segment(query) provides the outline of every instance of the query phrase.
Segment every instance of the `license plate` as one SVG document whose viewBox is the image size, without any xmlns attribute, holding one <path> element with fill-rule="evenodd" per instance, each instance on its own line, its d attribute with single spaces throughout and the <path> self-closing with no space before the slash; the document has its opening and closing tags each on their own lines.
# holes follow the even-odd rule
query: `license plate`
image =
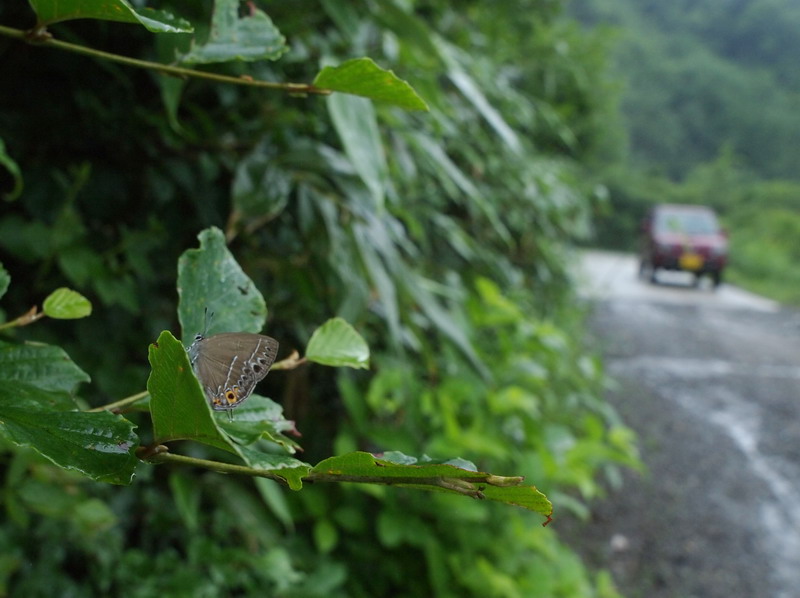
<svg viewBox="0 0 800 598">
<path fill-rule="evenodd" d="M 703 257 L 695 253 L 683 253 L 679 259 L 679 264 L 682 270 L 695 271 L 700 270 L 703 266 Z"/>
</svg>

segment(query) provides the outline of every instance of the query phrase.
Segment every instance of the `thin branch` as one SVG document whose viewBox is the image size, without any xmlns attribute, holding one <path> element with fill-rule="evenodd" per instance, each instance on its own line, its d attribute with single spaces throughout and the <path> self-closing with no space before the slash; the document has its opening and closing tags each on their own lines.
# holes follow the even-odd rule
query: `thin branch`
<svg viewBox="0 0 800 598">
<path fill-rule="evenodd" d="M 397 485 L 439 488 L 475 498 L 481 499 L 485 498 L 480 486 L 486 484 L 488 478 L 494 476 L 461 478 L 448 476 L 438 476 L 423 478 L 411 476 L 380 476 L 352 475 L 321 473 L 312 473 L 303 478 L 303 482 L 342 482 L 390 485 Z"/>
<path fill-rule="evenodd" d="M 87 412 L 118 411 L 122 408 L 135 403 L 142 399 L 148 395 L 148 391 L 143 391 L 111 403 L 87 410 Z"/>
<path fill-rule="evenodd" d="M 0 324 L 0 330 L 8 328 L 25 326 L 33 323 L 46 316 L 43 312 L 39 312 L 37 306 L 33 306 L 29 311 L 13 320 Z"/>
<path fill-rule="evenodd" d="M 438 476 L 423 478 L 412 476 L 353 475 L 312 472 L 302 478 L 304 483 L 321 483 L 342 482 L 439 488 L 479 499 L 485 498 L 482 490 L 484 485 L 517 485 L 523 479 L 518 477 L 506 478 L 489 474 L 481 477 L 470 476 L 463 478 L 452 476 Z M 152 464 L 175 463 L 205 468 L 219 473 L 230 474 L 238 474 L 272 479 L 284 484 L 287 483 L 283 477 L 272 472 L 245 466 L 185 456 L 167 452 L 166 447 L 141 447 L 137 452 L 139 458 Z"/>
<path fill-rule="evenodd" d="M 29 32 L 8 27 L 0 26 L 0 34 L 41 46 L 50 47 L 123 64 L 129 66 L 151 70 L 167 75 L 183 78 L 198 78 L 223 83 L 278 90 L 293 94 L 307 94 L 330 95 L 332 90 L 318 88 L 310 84 L 284 83 L 257 80 L 245 75 L 238 77 L 180 67 L 128 57 L 54 39 L 40 32 L 35 31 Z"/>
<path fill-rule="evenodd" d="M 239 474 L 272 479 L 285 484 L 285 480 L 281 477 L 272 472 L 256 469 L 251 467 L 215 461 L 185 456 L 167 452 L 149 451 L 147 447 L 141 447 L 137 452 L 137 456 L 146 461 L 154 464 L 165 463 L 178 463 L 191 466 L 202 467 L 219 473 L 228 474 Z"/>
<path fill-rule="evenodd" d="M 282 360 L 274 363 L 271 367 L 271 370 L 291 370 L 307 363 L 307 359 L 305 357 L 301 357 L 295 349 L 291 354 Z"/>
</svg>

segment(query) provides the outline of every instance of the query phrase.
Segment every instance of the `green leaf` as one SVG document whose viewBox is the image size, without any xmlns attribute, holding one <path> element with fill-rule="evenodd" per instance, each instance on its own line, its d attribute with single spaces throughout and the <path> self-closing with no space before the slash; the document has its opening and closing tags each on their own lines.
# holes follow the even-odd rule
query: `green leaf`
<svg viewBox="0 0 800 598">
<path fill-rule="evenodd" d="M 2 298 L 6 292 L 10 284 L 10 276 L 3 266 L 0 261 L 0 298 Z"/>
<path fill-rule="evenodd" d="M 178 113 L 183 92 L 187 82 L 186 80 L 173 77 L 159 77 L 157 81 L 167 117 L 172 128 L 176 133 L 185 134 L 183 130 L 178 117 Z"/>
<path fill-rule="evenodd" d="M 315 466 L 308 476 L 310 480 L 389 484 L 404 487 L 439 491 L 492 500 L 522 507 L 541 514 L 549 518 L 552 513 L 552 505 L 545 495 L 532 486 L 523 486 L 521 477 L 504 477 L 461 467 L 448 463 L 427 462 L 397 453 L 386 454 L 382 459 L 366 452 L 355 452 L 326 459 Z M 461 465 L 473 465 L 462 460 L 456 460 Z"/>
<path fill-rule="evenodd" d="M 78 383 L 90 381 L 90 377 L 77 366 L 61 348 L 54 346 L 31 342 L 20 344 L 14 344 L 0 341 L 0 380 L 24 382 L 43 390 L 73 394 Z"/>
<path fill-rule="evenodd" d="M 462 52 L 458 47 L 446 42 L 441 38 L 437 38 L 434 44 L 436 53 L 444 64 L 448 75 L 452 82 L 461 92 L 463 96 L 478 112 L 505 143 L 513 153 L 520 154 L 522 150 L 522 145 L 516 132 L 506 121 L 503 115 L 484 94 L 479 83 L 463 68 L 459 59 Z"/>
<path fill-rule="evenodd" d="M 147 388 L 151 397 L 150 406 L 155 442 L 160 443 L 182 439 L 192 440 L 233 452 L 232 446 L 217 426 L 199 382 L 193 373 L 187 352 L 181 343 L 168 331 L 162 331 L 156 343 L 150 345 L 148 357 L 152 370 L 147 383 Z"/>
<path fill-rule="evenodd" d="M 468 197 L 476 207 L 482 211 L 493 226 L 494 230 L 501 239 L 510 245 L 512 241 L 512 236 L 507 226 L 498 215 L 496 208 L 486 197 L 484 192 L 465 174 L 459 168 L 446 152 L 438 139 L 424 134 L 414 134 L 409 137 L 419 149 L 426 154 L 426 163 L 438 177 L 442 184 L 448 184 L 452 182 L 457 188 L 456 194 Z"/>
<path fill-rule="evenodd" d="M 68 288 L 62 287 L 52 292 L 45 300 L 43 304 L 43 312 L 48 316 L 57 319 L 76 319 L 86 317 L 91 314 L 92 306 L 88 299 L 87 299 L 79 293 Z"/>
<path fill-rule="evenodd" d="M 450 338 L 459 349 L 472 363 L 476 371 L 486 378 L 491 376 L 490 371 L 480 358 L 468 336 L 465 327 L 456 320 L 450 310 L 438 300 L 434 293 L 435 283 L 414 272 L 409 278 L 407 288 L 410 294 L 434 326 L 444 335 Z"/>
<path fill-rule="evenodd" d="M 402 281 L 407 272 L 389 236 L 389 231 L 382 220 L 377 218 L 373 218 L 364 223 L 355 223 L 352 227 L 352 235 L 358 249 L 359 255 L 369 275 L 372 292 L 377 292 L 390 334 L 390 340 L 394 345 L 399 347 L 401 340 L 400 303 L 395 281 Z M 394 268 L 395 272 L 388 269 Z M 396 271 L 402 268 L 401 272 Z"/>
<path fill-rule="evenodd" d="M 388 183 L 388 169 L 377 123 L 374 107 L 367 99 L 344 95 L 332 95 L 327 100 L 330 114 L 345 150 L 354 168 L 369 190 L 377 206 L 382 209 L 384 202 L 384 193 Z"/>
<path fill-rule="evenodd" d="M 463 95 L 477 110 L 513 152 L 520 153 L 523 149 L 516 132 L 508 124 L 500 113 L 483 93 L 478 83 L 464 71 L 458 68 L 452 68 L 449 74 L 451 80 L 461 91 Z"/>
<path fill-rule="evenodd" d="M 52 390 L 42 389 L 34 384 L 27 382 L 0 377 L 0 386 L 6 388 L 13 389 L 22 402 L 29 404 L 37 403 L 40 409 L 55 411 L 69 411 L 77 408 L 77 404 L 74 398 L 70 393 L 59 390 Z"/>
<path fill-rule="evenodd" d="M 232 442 L 232 447 L 248 466 L 269 472 L 284 478 L 291 489 L 298 490 L 302 487 L 302 477 L 312 469 L 310 465 L 287 455 L 275 454 L 276 446 L 290 454 L 302 449 L 297 443 L 282 433 L 288 432 L 299 436 L 294 422 L 284 418 L 281 406 L 267 398 L 253 394 L 246 403 L 236 409 L 231 422 L 226 414 L 215 412 L 215 419 L 218 425 Z"/>
<path fill-rule="evenodd" d="M 239 445 L 234 445 L 237 452 L 250 467 L 270 472 L 283 478 L 292 490 L 299 490 L 303 487 L 302 480 L 312 469 L 311 465 L 285 455 L 278 455 L 252 448 Z"/>
<path fill-rule="evenodd" d="M 137 11 L 125 0 L 28 0 L 36 13 L 38 26 L 43 26 L 62 21 L 78 19 L 94 19 L 132 23 L 138 23 L 155 33 L 186 33 L 194 31 L 190 23 L 167 12 L 144 8 Z"/>
<path fill-rule="evenodd" d="M 315 87 L 364 97 L 377 101 L 397 106 L 409 110 L 428 111 L 428 106 L 410 85 L 405 81 L 397 77 L 392 71 L 382 69 L 369 58 L 364 57 L 347 61 L 336 67 L 324 67 L 312 82 Z"/>
<path fill-rule="evenodd" d="M 253 5 L 249 4 L 250 15 L 240 17 L 238 13 L 240 4 L 239 0 L 216 0 L 209 38 L 205 44 L 199 45 L 193 44 L 189 52 L 181 57 L 181 62 L 189 64 L 203 64 L 225 62 L 233 60 L 247 61 L 276 60 L 288 50 L 285 40 L 268 15 Z"/>
<path fill-rule="evenodd" d="M 399 465 L 414 465 L 420 462 L 427 464 L 443 464 L 450 465 L 473 472 L 478 472 L 476 465 L 470 461 L 462 458 L 455 458 L 439 461 L 433 460 L 426 456 L 419 459 L 415 457 L 407 455 L 399 451 L 387 451 L 381 454 L 381 459 Z"/>
<path fill-rule="evenodd" d="M 243 271 L 225 245 L 224 233 L 217 228 L 213 227 L 200 232 L 200 249 L 188 250 L 180 257 L 178 265 L 178 293 L 180 299 L 178 313 L 184 339 L 187 343 L 196 333 L 237 332 L 260 332 L 266 320 L 267 310 L 265 300 L 252 281 Z M 205 309 L 214 314 L 208 330 L 206 329 Z"/>
<path fill-rule="evenodd" d="M 287 531 L 292 531 L 294 528 L 294 516 L 287 495 L 276 481 L 260 477 L 257 477 L 254 481 L 263 501 L 267 505 L 274 516 L 283 524 Z M 310 469 L 310 465 L 303 474 L 305 476 Z"/>
<path fill-rule="evenodd" d="M 313 530 L 315 543 L 317 550 L 324 554 L 330 553 L 334 549 L 338 542 L 339 538 L 338 528 L 328 519 L 317 519 Z"/>
<path fill-rule="evenodd" d="M 247 229 L 252 230 L 281 213 L 288 203 L 292 182 L 290 175 L 275 164 L 275 157 L 261 153 L 256 153 L 241 161 L 237 167 L 232 186 L 231 194 L 237 217 L 247 219 Z"/>
<path fill-rule="evenodd" d="M 4 167 L 9 173 L 13 180 L 13 186 L 11 190 L 3 193 L 3 198 L 8 201 L 12 201 L 16 199 L 21 195 L 23 188 L 23 180 L 20 168 L 17 164 L 8 154 L 5 147 L 4 141 L 0 138 L 0 166 Z"/>
<path fill-rule="evenodd" d="M 231 421 L 226 413 L 217 412 L 215 418 L 219 427 L 232 439 L 241 445 L 251 445 L 260 440 L 265 440 L 281 447 L 289 454 L 293 454 L 300 450 L 299 444 L 284 434 L 284 432 L 295 435 L 299 435 L 293 421 L 284 419 L 282 407 L 270 399 L 254 394 L 244 403 L 235 409 L 235 415 Z"/>
<path fill-rule="evenodd" d="M 79 501 L 72 510 L 71 519 L 76 527 L 84 537 L 94 535 L 98 535 L 103 531 L 108 530 L 117 525 L 118 519 L 116 515 L 109 505 L 99 499 L 93 498 Z M 68 492 L 69 487 L 65 488 Z"/>
<path fill-rule="evenodd" d="M 362 369 L 369 369 L 369 348 L 361 335 L 348 323 L 344 319 L 336 317 L 331 319 L 315 330 L 307 346 L 305 357 L 310 361 L 330 366 L 339 367 L 343 366 Z"/>
<path fill-rule="evenodd" d="M 130 484 L 137 462 L 134 451 L 138 444 L 138 438 L 133 431 L 135 427 L 130 421 L 107 412 L 89 413 L 74 411 L 55 411 L 43 406 L 54 401 L 46 395 L 59 394 L 32 387 L 26 388 L 26 393 L 22 394 L 13 386 L 2 384 L 0 388 L 0 424 L 14 443 L 21 446 L 29 446 L 60 467 L 76 470 L 95 480 L 117 484 Z"/>
<path fill-rule="evenodd" d="M 194 29 L 190 22 L 165 11 L 147 8 L 141 8 L 136 13 L 136 20 L 138 21 L 150 31 L 156 33 L 192 33 Z"/>
<path fill-rule="evenodd" d="M 169 484 L 175 504 L 178 512 L 189 531 L 194 532 L 197 530 L 200 519 L 200 499 L 202 494 L 200 490 L 197 477 L 186 475 L 176 471 L 169 476 Z"/>
</svg>

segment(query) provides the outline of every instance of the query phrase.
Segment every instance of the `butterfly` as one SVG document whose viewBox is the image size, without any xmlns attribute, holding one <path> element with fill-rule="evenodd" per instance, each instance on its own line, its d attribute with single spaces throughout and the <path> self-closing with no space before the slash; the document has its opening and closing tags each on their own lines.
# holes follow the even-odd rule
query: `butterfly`
<svg viewBox="0 0 800 598">
<path fill-rule="evenodd" d="M 279 344 L 275 339 L 264 335 L 240 332 L 236 333 L 222 333 L 207 337 L 202 334 L 197 334 L 188 351 L 192 367 L 213 410 L 229 412 L 246 400 L 252 393 L 257 383 L 265 377 L 276 358 Z"/>
</svg>

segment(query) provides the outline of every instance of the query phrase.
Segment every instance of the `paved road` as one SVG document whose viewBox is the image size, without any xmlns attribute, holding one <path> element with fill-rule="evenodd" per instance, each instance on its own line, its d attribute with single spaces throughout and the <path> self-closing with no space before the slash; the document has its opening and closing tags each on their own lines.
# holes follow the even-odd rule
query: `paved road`
<svg viewBox="0 0 800 598">
<path fill-rule="evenodd" d="M 590 327 L 616 385 L 608 396 L 626 423 L 638 432 L 642 457 L 650 471 L 644 476 L 625 473 L 622 487 L 597 504 L 591 521 L 581 525 L 565 517 L 563 528 L 569 538 L 591 563 L 611 569 L 621 590 L 631 598 L 707 598 L 800 597 L 800 313 L 731 286 L 692 288 L 680 274 L 664 276 L 658 286 L 637 280 L 635 258 L 624 254 L 588 251 L 582 256 L 579 276 L 581 293 L 591 302 Z"/>
</svg>

